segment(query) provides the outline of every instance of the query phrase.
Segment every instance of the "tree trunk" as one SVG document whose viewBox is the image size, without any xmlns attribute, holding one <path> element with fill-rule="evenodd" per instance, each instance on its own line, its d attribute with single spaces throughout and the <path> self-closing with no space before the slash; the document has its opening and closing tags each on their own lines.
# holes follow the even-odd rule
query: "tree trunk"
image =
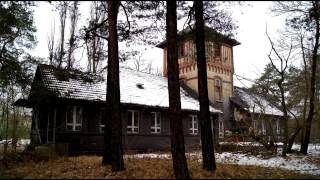
<svg viewBox="0 0 320 180">
<path fill-rule="evenodd" d="M 171 136 L 171 148 L 174 172 L 177 179 L 190 179 L 190 175 L 189 175 L 185 153 L 184 139 L 183 126 L 181 116 L 180 86 L 179 83 L 179 68 L 178 64 L 177 43 L 177 26 L 176 5 L 176 1 L 167 1 L 166 27 L 167 34 L 168 48 L 167 54 L 168 60 L 168 77 L 169 109 L 169 113 Z"/>
<path fill-rule="evenodd" d="M 70 33 L 69 45 L 68 56 L 67 69 L 69 69 L 71 68 L 73 64 L 72 59 L 73 52 L 75 48 L 75 44 L 76 38 L 75 33 L 78 17 L 78 1 L 75 1 L 74 0 L 72 9 L 70 11 L 70 20 L 71 24 Z"/>
<path fill-rule="evenodd" d="M 292 153 L 292 147 L 295 139 L 298 134 L 302 128 L 301 129 L 301 125 L 300 127 L 296 128 L 296 130 L 291 136 L 289 139 L 287 149 L 287 153 Z"/>
<path fill-rule="evenodd" d="M 300 39 L 302 54 L 304 66 L 304 68 L 305 88 L 306 86 L 304 98 L 303 111 L 303 115 L 301 131 L 300 143 L 302 147 L 302 145 L 304 140 L 305 129 L 306 117 L 307 106 L 308 96 L 310 91 L 309 90 L 309 83 L 308 70 L 306 58 L 304 51 L 303 41 L 303 37 L 301 36 L 300 35 Z"/>
<path fill-rule="evenodd" d="M 319 26 L 319 2 L 315 1 L 313 5 L 313 8 L 311 14 L 314 16 L 311 18 L 315 18 L 316 31 L 315 38 L 315 43 L 312 56 L 311 76 L 310 89 L 311 90 L 309 103 L 310 103 L 308 116 L 306 120 L 306 124 L 304 138 L 300 151 L 303 154 L 307 154 L 308 146 L 310 140 L 311 128 L 311 124 L 313 119 L 314 111 L 315 88 L 316 76 L 316 72 L 317 64 L 318 54 L 317 54 L 319 46 L 319 35 L 320 37 L 319 31 L 320 27 Z"/>
<path fill-rule="evenodd" d="M 59 8 L 63 8 L 61 9 L 60 10 L 60 36 L 61 40 L 60 44 L 59 57 L 58 67 L 61 68 L 63 60 L 64 52 L 64 47 L 65 31 L 65 23 L 66 19 L 68 2 L 62 2 L 62 6 Z"/>
<path fill-rule="evenodd" d="M 202 147 L 203 165 L 203 169 L 208 170 L 216 170 L 216 166 L 214 154 L 213 142 L 210 119 L 209 104 L 208 94 L 207 81 L 206 59 L 205 54 L 205 45 L 203 11 L 203 1 L 194 1 L 195 8 L 196 32 L 196 51 L 197 55 L 198 77 L 198 87 L 200 106 L 200 116 L 199 121 L 200 119 L 201 137 Z"/>
<path fill-rule="evenodd" d="M 16 112 L 17 113 L 15 108 L 13 105 L 13 117 L 12 132 L 12 147 L 15 153 L 16 151 L 18 138 L 17 136 L 18 120 L 16 116 Z"/>
<path fill-rule="evenodd" d="M 9 98 L 7 96 L 6 112 L 6 123 L 5 136 L 5 140 L 3 152 L 3 159 L 4 165 L 7 169 L 8 167 L 7 157 L 8 141 L 8 137 L 9 121 L 9 110 L 8 106 L 9 102 Z"/>
<path fill-rule="evenodd" d="M 278 86 L 280 90 L 281 96 L 281 101 L 282 109 L 284 116 L 283 121 L 284 119 L 284 137 L 283 144 L 282 155 L 283 157 L 286 156 L 288 141 L 288 117 L 286 104 L 284 94 L 284 88 L 283 90 L 282 84 L 284 80 L 284 71 L 282 71 L 281 78 L 282 79 L 278 82 Z"/>
<path fill-rule="evenodd" d="M 107 94 L 107 117 L 108 115 L 107 121 L 110 121 L 111 127 L 111 137 L 110 141 L 111 149 L 111 154 L 112 158 L 111 159 L 112 171 L 119 171 L 124 170 L 123 152 L 122 141 L 122 124 L 120 108 L 120 94 L 119 71 L 119 66 L 118 43 L 117 24 L 117 20 L 118 10 L 121 2 L 113 1 L 108 1 L 108 10 L 109 32 L 109 43 L 108 41 L 109 47 L 108 52 L 110 53 L 108 61 Z"/>
</svg>

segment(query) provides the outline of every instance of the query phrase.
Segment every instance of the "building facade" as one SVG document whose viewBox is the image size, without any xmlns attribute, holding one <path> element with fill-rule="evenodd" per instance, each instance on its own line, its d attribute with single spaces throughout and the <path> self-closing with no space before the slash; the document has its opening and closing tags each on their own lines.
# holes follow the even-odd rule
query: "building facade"
<svg viewBox="0 0 320 180">
<path fill-rule="evenodd" d="M 205 27 L 205 45 L 207 68 L 208 97 L 211 104 L 225 113 L 219 117 L 219 133 L 221 138 L 223 136 L 225 128 L 229 129 L 230 123 L 226 120 L 230 118 L 230 103 L 229 98 L 233 96 L 233 76 L 234 72 L 233 51 L 233 47 L 240 44 L 240 43 L 233 39 L 216 32 L 215 30 Z M 182 83 L 198 94 L 198 76 L 196 52 L 195 36 L 191 30 L 184 30 L 178 33 L 179 40 L 178 45 L 179 76 Z M 163 76 L 167 78 L 167 47 L 166 40 L 156 46 L 163 49 Z"/>
<path fill-rule="evenodd" d="M 106 106 L 105 100 L 106 96 L 106 77 L 95 74 L 86 73 L 76 70 L 68 70 L 56 68 L 50 65 L 39 64 L 34 79 L 28 101 L 33 110 L 31 134 L 31 143 L 35 145 L 48 144 L 52 143 L 57 144 L 67 144 L 69 152 L 102 152 L 104 149 L 104 121 L 107 115 L 105 110 Z M 168 83 L 167 78 L 140 72 L 126 68 L 120 67 L 120 74 L 121 109 L 123 140 L 123 146 L 125 150 L 137 150 L 141 151 L 154 150 L 170 150 L 170 122 L 168 116 L 169 101 L 168 96 Z M 201 131 L 198 120 L 199 108 L 199 102 L 188 94 L 182 87 L 180 90 L 181 98 L 182 118 L 186 149 L 190 150 L 201 147 L 200 134 Z M 215 124 L 218 116 L 222 112 L 210 106 L 211 121 L 212 125 Z M 213 136 L 217 134 L 217 129 L 212 128 Z"/>
</svg>

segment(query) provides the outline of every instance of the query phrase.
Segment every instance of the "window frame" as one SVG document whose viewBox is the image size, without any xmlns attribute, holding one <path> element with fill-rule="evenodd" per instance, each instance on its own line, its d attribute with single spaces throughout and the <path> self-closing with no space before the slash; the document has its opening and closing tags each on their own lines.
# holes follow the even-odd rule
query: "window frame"
<svg viewBox="0 0 320 180">
<path fill-rule="evenodd" d="M 214 49 L 214 56 L 217 57 L 221 57 L 221 45 L 216 45 Z"/>
<path fill-rule="evenodd" d="M 222 101 L 222 80 L 219 78 L 215 78 L 214 85 L 214 97 L 216 101 Z M 219 99 L 217 96 L 217 92 L 219 92 Z"/>
<path fill-rule="evenodd" d="M 83 114 L 83 107 L 79 106 L 69 106 L 67 107 L 66 118 L 66 129 L 67 131 L 71 131 L 78 132 L 82 130 Z M 72 108 L 72 118 L 71 123 L 67 121 L 69 120 L 68 117 L 69 109 Z M 77 113 L 77 108 L 81 109 L 80 110 L 81 117 L 78 113 L 77 115 Z M 79 120 L 78 118 L 80 118 L 80 122 L 81 123 L 76 122 Z M 80 130 L 75 129 L 78 127 L 80 127 Z M 68 129 L 68 127 L 72 127 L 72 129 Z"/>
<path fill-rule="evenodd" d="M 224 136 L 224 121 L 223 120 L 219 120 L 218 122 L 219 134 L 218 133 L 219 137 L 219 138 L 223 138 Z"/>
<path fill-rule="evenodd" d="M 262 135 L 266 135 L 267 133 L 265 120 L 263 118 L 262 120 L 261 128 L 262 134 Z"/>
<path fill-rule="evenodd" d="M 256 134 L 258 129 L 257 126 L 257 120 L 253 120 L 252 123 L 253 130 L 254 134 Z"/>
<path fill-rule="evenodd" d="M 131 125 L 128 124 L 128 120 L 127 119 L 127 123 L 126 132 L 129 134 L 138 134 L 139 132 L 139 127 L 140 115 L 140 111 L 134 110 L 128 110 L 128 113 L 130 112 L 131 112 Z M 135 113 L 139 114 L 138 115 L 137 124 L 137 126 L 133 125 L 135 124 Z M 129 114 L 128 114 L 128 118 L 129 118 Z M 137 130 L 137 131 L 134 130 L 138 129 Z"/>
<path fill-rule="evenodd" d="M 153 134 L 160 134 L 161 132 L 161 113 L 159 112 L 151 112 L 151 114 L 154 114 L 154 119 L 150 120 L 154 122 L 154 126 L 151 125 L 150 128 L 150 132 Z M 158 122 L 160 123 L 157 123 Z M 158 125 L 160 126 L 157 126 Z"/>
<path fill-rule="evenodd" d="M 189 115 L 189 116 L 191 119 L 189 119 L 189 126 L 188 131 L 189 129 L 189 134 L 194 135 L 198 135 L 199 131 L 199 129 L 198 116 L 196 115 Z M 191 120 L 192 127 L 190 127 L 190 120 Z M 195 124 L 197 124 L 197 128 L 195 128 Z M 195 132 L 196 130 L 196 134 Z"/>
<path fill-rule="evenodd" d="M 277 119 L 276 122 L 276 134 L 279 135 L 281 134 L 280 123 L 280 119 Z"/>
</svg>

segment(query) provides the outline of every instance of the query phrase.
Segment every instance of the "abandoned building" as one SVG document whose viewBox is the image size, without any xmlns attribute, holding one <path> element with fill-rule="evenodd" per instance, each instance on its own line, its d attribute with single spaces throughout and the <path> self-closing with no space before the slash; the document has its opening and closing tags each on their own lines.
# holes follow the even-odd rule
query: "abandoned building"
<svg viewBox="0 0 320 180">
<path fill-rule="evenodd" d="M 205 27 L 205 35 L 206 39 L 205 46 L 207 64 L 208 92 L 209 100 L 211 105 L 224 113 L 219 115 L 218 125 L 217 125 L 219 129 L 218 134 L 220 138 L 224 138 L 225 132 L 240 132 L 238 128 L 243 129 L 242 133 L 249 133 L 249 128 L 254 129 L 254 131 L 270 139 L 270 134 L 274 132 L 277 127 L 278 136 L 280 136 L 280 130 L 283 126 L 280 121 L 282 114 L 280 110 L 273 106 L 265 99 L 254 94 L 243 88 L 234 87 L 233 82 L 234 68 L 233 47 L 241 44 L 235 40 L 220 34 L 211 28 Z M 179 33 L 178 51 L 179 73 L 181 84 L 189 90 L 188 92 L 196 97 L 198 92 L 198 77 L 196 57 L 196 52 L 195 35 L 186 29 Z M 156 46 L 163 49 L 163 76 L 167 78 L 167 54 L 166 41 L 165 41 Z M 269 123 L 269 120 L 263 120 L 264 118 L 270 119 L 277 122 L 278 126 L 274 127 L 269 127 L 265 121 Z M 262 106 L 258 101 L 263 101 Z M 252 108 L 256 108 L 256 110 L 252 112 Z M 242 119 L 237 116 L 241 114 Z M 240 105 L 236 103 L 241 101 Z"/>
<path fill-rule="evenodd" d="M 78 70 L 65 70 L 56 68 L 50 65 L 38 64 L 27 105 L 33 108 L 33 119 L 31 137 L 31 142 L 35 144 L 54 143 L 67 143 L 70 151 L 102 151 L 104 147 L 104 123 L 106 91 L 106 72 L 101 75 L 82 72 Z M 208 81 L 208 93 L 209 97 L 212 129 L 214 138 L 224 138 L 226 132 L 233 133 L 239 131 L 249 133 L 249 131 L 260 132 L 267 136 L 269 132 L 273 132 L 272 128 L 276 128 L 276 132 L 280 137 L 281 122 L 276 119 L 281 119 L 281 112 L 274 107 L 275 112 L 263 111 L 257 111 L 255 104 L 251 102 L 248 93 L 243 89 L 234 87 L 233 82 L 234 67 L 233 58 L 233 47 L 240 44 L 235 40 L 218 33 L 214 29 L 205 28 L 206 43 L 205 41 Z M 168 114 L 169 101 L 168 94 L 166 40 L 156 46 L 163 49 L 163 77 L 140 72 L 124 67 L 120 67 L 120 84 L 124 149 L 143 149 L 170 150 L 170 132 Z M 197 85 L 198 81 L 194 34 L 187 30 L 183 30 L 178 35 L 178 49 L 179 75 L 181 83 L 181 106 L 186 149 L 199 148 L 201 144 L 200 137 L 200 131 L 197 116 L 199 112 L 199 102 L 197 98 Z M 269 131 L 264 121 L 258 122 L 256 118 L 262 114 L 272 117 L 275 122 Z M 241 122 L 247 122 L 246 127 L 242 127 Z M 268 111 L 271 106 L 266 102 Z"/>
<path fill-rule="evenodd" d="M 232 132 L 248 136 L 251 134 L 265 138 L 268 141 L 282 141 L 283 129 L 284 125 L 282 119 L 284 114 L 276 107 L 259 94 L 253 92 L 248 89 L 235 86 L 234 89 L 234 96 L 230 97 L 230 108 L 229 121 L 231 127 Z"/>
<path fill-rule="evenodd" d="M 61 143 L 69 143 L 69 151 L 102 151 L 104 147 L 104 121 L 106 90 L 106 77 L 85 73 L 75 70 L 62 70 L 49 65 L 40 64 L 37 69 L 29 98 L 33 108 L 32 143 L 39 144 L 52 142 Z M 169 101 L 168 98 L 168 83 L 166 78 L 136 71 L 121 66 L 120 71 L 120 80 L 121 102 L 123 126 L 123 144 L 125 149 L 146 149 L 170 150 L 170 133 L 168 114 Z M 199 111 L 199 105 L 198 101 L 189 95 L 181 87 L 181 106 L 183 113 L 183 123 L 185 138 L 186 148 L 189 149 L 197 148 L 200 144 L 200 131 L 198 123 L 197 115 Z M 210 106 L 212 120 L 216 118 L 221 111 Z"/>
</svg>

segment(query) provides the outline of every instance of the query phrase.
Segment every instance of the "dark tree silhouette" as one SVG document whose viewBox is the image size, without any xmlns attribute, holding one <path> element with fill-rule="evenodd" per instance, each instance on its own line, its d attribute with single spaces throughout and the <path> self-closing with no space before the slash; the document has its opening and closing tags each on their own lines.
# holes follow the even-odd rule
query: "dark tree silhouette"
<svg viewBox="0 0 320 180">
<path fill-rule="evenodd" d="M 168 61 L 168 76 L 169 110 L 169 115 L 171 135 L 171 148 L 174 172 L 177 179 L 188 179 L 190 178 L 187 165 L 185 154 L 184 138 L 183 127 L 181 116 L 180 86 L 179 83 L 179 68 L 178 64 L 177 41 L 177 24 L 176 5 L 176 1 L 167 1 L 166 27 L 168 44 L 168 49 L 167 53 Z"/>
<path fill-rule="evenodd" d="M 105 156 L 108 156 L 107 152 L 109 151 L 108 148 L 110 148 L 111 152 L 111 159 L 112 171 L 119 171 L 124 170 L 123 152 L 122 141 L 122 123 L 120 107 L 120 94 L 119 71 L 119 60 L 118 45 L 117 22 L 117 18 L 120 2 L 114 1 L 108 1 L 108 15 L 109 35 L 108 50 L 109 54 L 108 63 L 107 91 L 107 119 L 106 126 L 110 125 L 111 129 L 105 129 L 105 140 L 108 145 L 108 140 L 110 140 L 110 147 L 106 146 L 106 151 Z M 107 157 L 104 157 L 103 163 L 106 162 Z M 109 133 L 108 130 L 112 130 Z M 112 135 L 108 137 L 108 135 Z"/>
<path fill-rule="evenodd" d="M 201 137 L 202 147 L 203 165 L 203 169 L 208 170 L 216 170 L 216 166 L 214 154 L 213 142 L 213 138 L 211 128 L 210 118 L 209 105 L 208 92 L 207 79 L 207 75 L 205 51 L 205 43 L 203 11 L 203 1 L 194 1 L 195 17 L 196 43 L 197 64 L 198 70 L 198 87 L 200 107 L 200 114 L 199 121 L 200 119 Z"/>
</svg>

